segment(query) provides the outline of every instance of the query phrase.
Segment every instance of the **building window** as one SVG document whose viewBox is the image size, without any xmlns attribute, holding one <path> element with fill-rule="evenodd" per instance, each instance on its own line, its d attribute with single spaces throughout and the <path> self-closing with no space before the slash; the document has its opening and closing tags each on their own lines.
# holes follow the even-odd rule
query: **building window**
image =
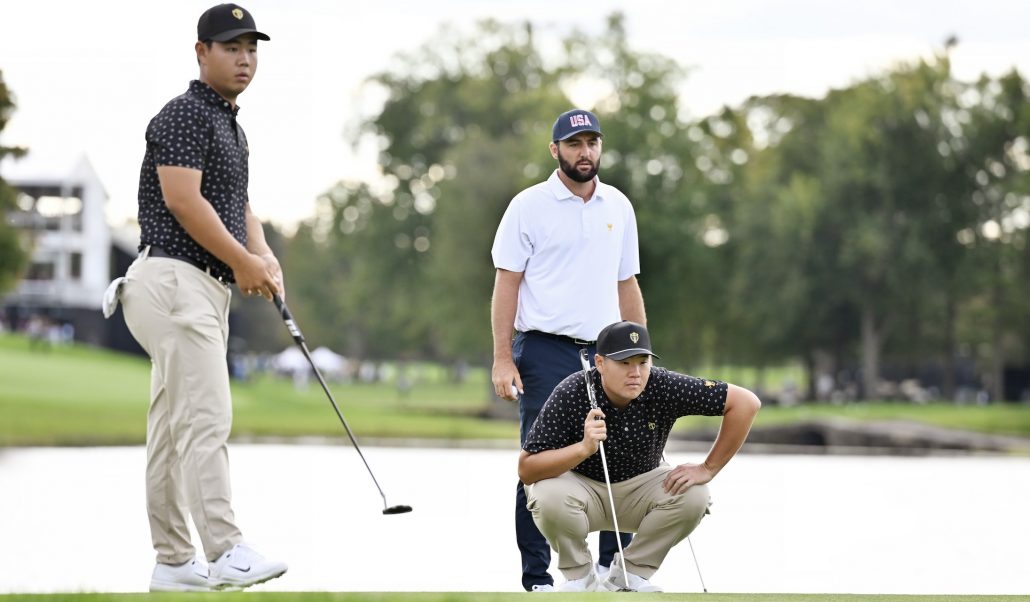
<svg viewBox="0 0 1030 602">
<path fill-rule="evenodd" d="M 69 190 L 53 186 L 26 186 L 22 188 L 16 203 L 24 216 L 14 220 L 16 226 L 29 228 L 36 230 L 59 231 L 65 228 L 81 233 L 83 226 L 82 222 L 83 214 L 82 188 L 77 186 Z M 64 191 L 69 192 L 68 196 L 64 196 Z M 67 225 L 61 226 L 65 220 Z"/>
<path fill-rule="evenodd" d="M 82 276 L 82 253 L 78 252 L 74 252 L 70 254 L 70 278 L 73 280 L 80 280 Z"/>
<path fill-rule="evenodd" d="M 34 281 L 50 281 L 54 279 L 55 275 L 55 264 L 50 261 L 40 261 L 30 263 L 24 279 Z"/>
</svg>

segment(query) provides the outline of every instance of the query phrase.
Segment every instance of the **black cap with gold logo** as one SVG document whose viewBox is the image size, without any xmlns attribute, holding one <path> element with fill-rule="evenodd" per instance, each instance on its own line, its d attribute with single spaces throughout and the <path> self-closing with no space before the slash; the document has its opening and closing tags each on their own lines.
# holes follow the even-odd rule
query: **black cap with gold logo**
<svg viewBox="0 0 1030 602">
<path fill-rule="evenodd" d="M 256 30 L 256 24 L 249 11 L 235 4 L 220 4 L 209 9 L 202 14 L 198 22 L 197 29 L 198 40 L 204 42 L 211 41 L 226 42 L 245 34 L 254 33 L 259 40 L 270 40 L 269 36 Z"/>
<path fill-rule="evenodd" d="M 622 321 L 607 326 L 599 333 L 596 346 L 597 353 L 604 357 L 616 360 L 621 360 L 638 355 L 648 355 L 659 357 L 651 351 L 651 343 L 647 329 L 643 325 L 629 321 Z"/>
</svg>

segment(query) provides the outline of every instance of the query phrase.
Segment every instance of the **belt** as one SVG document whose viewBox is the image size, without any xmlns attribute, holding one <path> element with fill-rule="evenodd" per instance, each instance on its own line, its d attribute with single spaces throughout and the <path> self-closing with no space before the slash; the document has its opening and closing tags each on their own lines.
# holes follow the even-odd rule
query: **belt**
<svg viewBox="0 0 1030 602">
<path fill-rule="evenodd" d="M 229 284 L 223 276 L 215 274 L 211 266 L 192 258 L 168 253 L 162 248 L 155 245 L 149 245 L 141 251 L 140 256 L 147 256 L 157 258 L 166 258 L 173 259 L 187 263 L 205 272 L 223 284 Z"/>
<path fill-rule="evenodd" d="M 542 331 L 533 330 L 524 332 L 526 333 L 523 334 L 539 336 L 573 344 L 577 346 L 584 347 L 594 345 L 597 341 L 589 341 L 576 338 L 565 335 L 550 333 Z"/>
</svg>

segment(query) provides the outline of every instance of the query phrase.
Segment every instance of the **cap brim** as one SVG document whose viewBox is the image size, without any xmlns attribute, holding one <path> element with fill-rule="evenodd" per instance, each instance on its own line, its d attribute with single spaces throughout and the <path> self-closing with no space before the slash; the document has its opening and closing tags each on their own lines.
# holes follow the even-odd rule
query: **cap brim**
<svg viewBox="0 0 1030 602">
<path fill-rule="evenodd" d="M 270 36 L 252 29 L 247 29 L 245 28 L 226 31 L 209 38 L 213 41 L 224 43 L 246 34 L 255 34 L 258 40 L 270 41 Z"/>
<path fill-rule="evenodd" d="M 576 135 L 587 132 L 596 134 L 600 137 L 603 137 L 602 131 L 594 129 L 584 128 L 571 132 L 564 136 L 558 139 L 558 141 L 563 141 Z"/>
<path fill-rule="evenodd" d="M 617 360 L 622 360 L 639 355 L 649 355 L 659 359 L 661 357 L 646 349 L 638 348 L 632 348 L 604 355 L 607 358 Z"/>
</svg>

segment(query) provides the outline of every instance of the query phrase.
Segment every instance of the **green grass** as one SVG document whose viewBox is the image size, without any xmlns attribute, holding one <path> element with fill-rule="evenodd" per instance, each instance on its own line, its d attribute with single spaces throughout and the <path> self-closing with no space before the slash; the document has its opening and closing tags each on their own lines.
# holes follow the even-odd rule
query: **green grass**
<svg viewBox="0 0 1030 602">
<path fill-rule="evenodd" d="M 75 345 L 56 347 L 46 351 L 31 351 L 25 338 L 0 334 L 0 417 L 0 446 L 137 444 L 144 441 L 150 364 L 143 358 Z M 475 371 L 463 385 L 452 384 L 443 376 L 426 369 L 426 377 L 404 398 L 393 384 L 330 384 L 330 389 L 352 428 L 363 437 L 517 440 L 518 426 L 515 422 L 481 419 L 478 415 L 487 405 L 488 387 L 484 370 Z M 233 382 L 234 416 L 234 438 L 320 436 L 339 438 L 346 437 L 322 389 L 313 378 L 306 389 L 297 390 L 290 380 L 264 375 L 247 382 Z"/>
<path fill-rule="evenodd" d="M 957 405 L 946 403 L 936 403 L 921 405 L 899 402 L 855 402 L 842 405 L 820 404 L 807 404 L 791 407 L 763 406 L 755 422 L 755 427 L 777 426 L 801 422 L 826 420 L 879 421 L 908 421 L 961 430 L 1020 437 L 1030 437 L 1030 406 L 1023 404 L 994 404 L 985 406 Z M 712 422 L 710 418 L 692 416 L 682 418 L 677 422 L 676 429 L 682 431 L 700 428 L 718 428 L 718 422 Z"/>
<path fill-rule="evenodd" d="M 144 443 L 150 363 L 144 358 L 76 345 L 57 347 L 45 352 L 30 350 L 26 339 L 19 336 L 0 334 L 0 446 L 131 445 Z M 348 421 L 363 442 L 373 438 L 487 439 L 516 442 L 519 428 L 515 421 L 486 419 L 480 416 L 489 404 L 488 372 L 485 368 L 472 369 L 464 384 L 454 384 L 441 369 L 423 366 L 419 380 L 406 398 L 391 383 L 363 384 L 330 383 L 330 387 Z M 313 436 L 345 439 L 345 434 L 316 381 L 298 391 L 289 380 L 264 375 L 248 382 L 233 382 L 234 414 L 234 439 Z M 788 408 L 765 406 L 757 418 L 756 428 L 820 419 L 879 420 L 911 420 L 940 426 L 992 433 L 1030 437 L 1030 406 L 1023 404 L 997 404 L 986 406 L 925 405 L 862 402 L 845 405 L 804 405 Z M 689 417 L 680 420 L 676 429 L 718 428 L 718 418 Z"/>
<path fill-rule="evenodd" d="M 140 602 L 144 601 L 209 602 L 215 599 L 228 602 L 244 600 L 253 602 L 525 602 L 527 593 L 448 592 L 430 593 L 359 592 L 345 593 L 313 592 L 247 592 L 243 593 L 198 594 L 69 594 L 0 596 L 1 601 L 46 602 L 72 600 L 76 602 Z M 965 596 L 909 595 L 809 594 L 708 594 L 634 594 L 631 599 L 643 602 L 665 600 L 694 600 L 700 602 L 953 602 L 967 601 L 988 602 L 1013 602 L 1026 598 L 1018 596 Z M 592 593 L 582 594 L 551 594 L 561 600 L 568 602 L 601 602 L 626 600 L 626 593 Z"/>
</svg>

